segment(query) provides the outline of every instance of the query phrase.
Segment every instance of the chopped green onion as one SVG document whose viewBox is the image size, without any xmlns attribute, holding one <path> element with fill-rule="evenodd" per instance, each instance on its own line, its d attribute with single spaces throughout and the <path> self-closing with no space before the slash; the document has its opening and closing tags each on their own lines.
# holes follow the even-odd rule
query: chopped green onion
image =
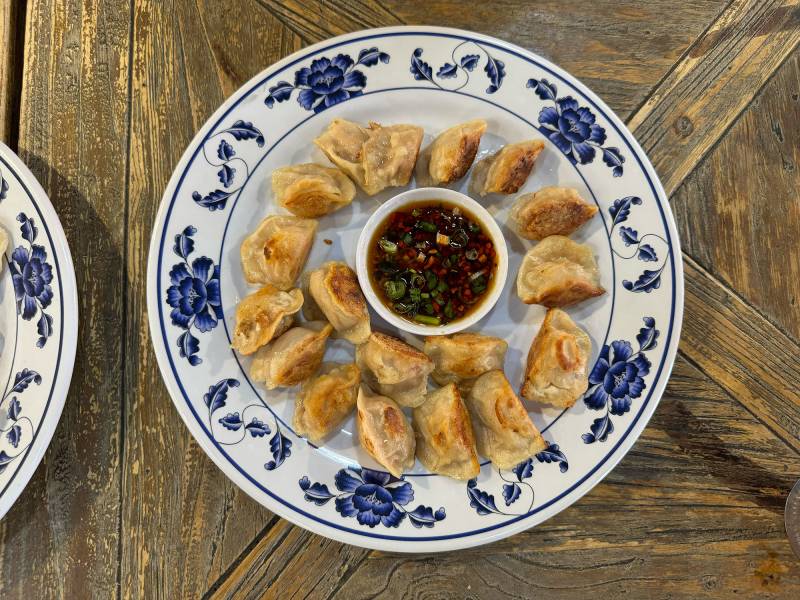
<svg viewBox="0 0 800 600">
<path fill-rule="evenodd" d="M 420 229 L 426 232 L 431 233 L 436 233 L 437 229 L 436 225 L 430 222 L 424 221 L 420 221 L 418 225 Z"/>
<path fill-rule="evenodd" d="M 468 244 L 469 239 L 466 233 L 462 229 L 458 229 L 454 234 L 450 236 L 450 245 L 455 248 L 462 248 Z"/>
<path fill-rule="evenodd" d="M 431 296 L 431 294 L 427 292 L 422 292 L 419 296 L 423 299 L 429 299 Z"/>
<path fill-rule="evenodd" d="M 420 301 L 421 297 L 421 293 L 419 289 L 417 288 L 411 288 L 408 292 L 409 296 L 412 301 L 413 302 L 417 303 Z"/>
<path fill-rule="evenodd" d="M 473 261 L 477 259 L 478 257 L 478 251 L 473 248 L 466 250 L 465 255 L 468 260 Z"/>
<path fill-rule="evenodd" d="M 393 309 L 400 314 L 405 314 L 414 311 L 415 307 L 413 304 L 404 303 L 400 302 L 393 303 Z"/>
<path fill-rule="evenodd" d="M 422 310 L 429 315 L 433 315 L 434 311 L 435 312 L 433 307 L 431 303 L 427 302 L 426 304 L 422 305 Z"/>
<path fill-rule="evenodd" d="M 448 284 L 443 280 L 440 280 L 437 285 L 437 288 L 436 288 L 438 292 L 443 292 L 448 290 L 449 288 Z"/>
<path fill-rule="evenodd" d="M 469 223 L 468 227 L 471 233 L 478 233 L 480 232 L 480 228 L 477 224 L 473 223 Z"/>
<path fill-rule="evenodd" d="M 411 286 L 415 288 L 420 288 L 424 285 L 426 281 L 424 277 L 420 274 L 414 271 L 409 280 Z"/>
<path fill-rule="evenodd" d="M 412 216 L 417 217 L 421 215 L 422 213 L 423 212 L 419 209 L 416 208 L 412 209 Z"/>
<path fill-rule="evenodd" d="M 406 291 L 406 287 L 405 283 L 399 280 L 395 281 L 389 280 L 384 283 L 384 289 L 386 294 L 389 299 L 393 300 L 397 300 L 401 298 L 405 295 Z"/>
<path fill-rule="evenodd" d="M 409 232 L 403 236 L 402 241 L 407 245 L 411 245 L 413 242 L 413 238 L 412 234 Z"/>
<path fill-rule="evenodd" d="M 479 294 L 483 293 L 486 289 L 486 285 L 480 284 L 482 285 L 473 285 L 471 288 L 474 294 Z"/>
<path fill-rule="evenodd" d="M 429 290 L 435 290 L 438 280 L 437 276 L 431 271 L 425 271 L 425 277 L 426 283 Z"/>
<path fill-rule="evenodd" d="M 439 317 L 424 315 L 418 314 L 414 316 L 414 320 L 418 322 L 423 324 L 437 326 L 441 324 L 441 321 Z"/>
<path fill-rule="evenodd" d="M 481 269 L 483 270 L 478 271 L 470 276 L 469 281 L 474 281 L 483 276 L 485 272 L 485 269 Z"/>
<path fill-rule="evenodd" d="M 450 319 L 454 318 L 455 314 L 455 312 L 452 305 L 452 301 L 448 301 L 444 309 L 444 315 L 449 319 Z"/>
<path fill-rule="evenodd" d="M 390 254 L 393 254 L 397 252 L 397 244 L 388 240 L 385 238 L 381 238 L 378 243 L 381 249 Z"/>
</svg>

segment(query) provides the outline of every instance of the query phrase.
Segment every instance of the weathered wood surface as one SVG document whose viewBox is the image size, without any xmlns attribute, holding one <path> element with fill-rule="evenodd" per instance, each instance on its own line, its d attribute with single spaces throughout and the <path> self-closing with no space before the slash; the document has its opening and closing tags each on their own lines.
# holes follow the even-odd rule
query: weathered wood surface
<svg viewBox="0 0 800 600">
<path fill-rule="evenodd" d="M 96 6 L 76 0 L 29 0 L 25 37 L 25 64 L 19 126 L 19 154 L 47 191 L 65 229 L 75 265 L 80 316 L 77 356 L 69 395 L 60 422 L 42 464 L 8 516 L 0 522 L 0 597 L 61 598 L 107 597 L 116 593 L 118 570 L 123 387 L 125 295 L 119 292 L 127 287 L 124 253 L 127 149 L 129 7 L 125 1 L 105 1 Z"/>
<path fill-rule="evenodd" d="M 20 97 L 20 85 L 18 63 L 22 60 L 20 44 L 23 38 L 23 34 L 20 24 L 24 22 L 24 8 L 21 3 L 14 0 L 1 0 L 0 5 L 0 141 L 13 146 L 17 143 L 15 137 L 18 115 L 18 104 Z"/>
<path fill-rule="evenodd" d="M 601 2 L 588 8 L 585 2 L 344 1 L 206 0 L 28 0 L 24 34 L 24 78 L 17 97 L 0 94 L 0 118 L 11 114 L 10 131 L 19 130 L 19 149 L 54 200 L 72 245 L 81 296 L 82 325 L 78 361 L 63 422 L 36 476 L 0 526 L 0 597 L 263 597 L 356 598 L 369 597 L 570 598 L 592 595 L 670 598 L 800 596 L 800 562 L 793 558 L 782 527 L 783 500 L 800 472 L 800 367 L 796 244 L 798 171 L 798 10 L 796 2 Z M 366 551 L 318 537 L 275 517 L 232 485 L 195 444 L 168 399 L 152 353 L 145 306 L 145 267 L 152 223 L 172 168 L 200 125 L 224 99 L 265 66 L 299 48 L 345 31 L 405 23 L 455 26 L 491 34 L 539 52 L 581 77 L 630 123 L 652 157 L 672 198 L 686 251 L 687 307 L 679 361 L 665 397 L 640 442 L 603 483 L 571 508 L 537 528 L 489 546 L 445 555 L 402 556 Z M 5 4 L 0 0 L 0 43 L 9 35 L 2 27 Z M 0 65 L 17 63 L 0 47 Z"/>
</svg>

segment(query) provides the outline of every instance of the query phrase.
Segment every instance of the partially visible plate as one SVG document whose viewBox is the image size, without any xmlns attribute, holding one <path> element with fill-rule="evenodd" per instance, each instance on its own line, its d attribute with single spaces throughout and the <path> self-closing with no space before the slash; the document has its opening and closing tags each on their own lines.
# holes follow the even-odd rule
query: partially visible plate
<svg viewBox="0 0 800 600">
<path fill-rule="evenodd" d="M 70 383 L 76 351 L 78 314 L 75 275 L 68 245 L 58 217 L 46 194 L 30 171 L 8 147 L 0 142 L 0 225 L 8 235 L 8 247 L 3 258 L 3 268 L 0 274 L 0 403 L 0 518 L 6 513 L 21 493 L 44 455 L 60 418 Z"/>
<path fill-rule="evenodd" d="M 343 542 L 390 551 L 440 551 L 484 544 L 530 527 L 568 507 L 601 480 L 628 451 L 652 415 L 668 379 L 677 347 L 683 304 L 683 282 L 678 238 L 665 194 L 644 152 L 614 113 L 577 79 L 535 54 L 494 38 L 459 30 L 414 26 L 356 32 L 309 47 L 268 68 L 228 99 L 200 130 L 180 161 L 165 192 L 152 237 L 148 269 L 148 312 L 156 355 L 173 403 L 197 441 L 227 476 L 269 509 L 301 526 Z M 567 412 L 526 404 L 549 445 L 547 450 L 509 470 L 499 470 L 484 459 L 479 477 L 466 483 L 428 473 L 418 464 L 400 479 L 392 478 L 358 446 L 352 417 L 319 448 L 296 436 L 291 427 L 295 390 L 267 390 L 249 378 L 249 363 L 229 349 L 237 301 L 251 290 L 244 281 L 239 256 L 241 241 L 267 213 L 285 213 L 272 199 L 269 174 L 278 166 L 309 161 L 328 162 L 311 141 L 337 116 L 360 122 L 411 123 L 424 127 L 426 145 L 445 128 L 472 118 L 483 117 L 489 125 L 480 147 L 479 158 L 509 142 L 539 137 L 546 145 L 522 193 L 555 184 L 573 187 L 600 208 L 600 214 L 574 236 L 594 249 L 608 294 L 567 310 L 592 338 L 593 384 L 584 398 Z M 543 307 L 522 305 L 512 288 L 523 254 L 533 243 L 519 238 L 507 224 L 511 198 L 479 198 L 502 227 L 509 249 L 509 275 L 501 300 L 472 330 L 505 338 L 510 343 L 504 370 L 515 389 L 519 389 L 526 354 L 544 316 Z M 369 199 L 361 193 L 351 205 L 321 219 L 307 270 L 333 259 L 354 263 L 357 237 L 376 206 L 404 188 L 393 188 Z M 353 347 L 337 339 L 329 344 L 326 360 L 352 361 Z M 395 329 L 373 314 L 373 328 L 395 334 Z M 453 187 L 468 193 L 468 176 Z"/>
</svg>

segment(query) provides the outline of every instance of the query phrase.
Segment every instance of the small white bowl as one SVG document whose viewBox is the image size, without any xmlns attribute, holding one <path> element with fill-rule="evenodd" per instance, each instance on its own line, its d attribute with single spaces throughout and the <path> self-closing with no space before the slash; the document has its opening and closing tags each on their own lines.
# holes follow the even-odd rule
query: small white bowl
<svg viewBox="0 0 800 600">
<path fill-rule="evenodd" d="M 469 197 L 457 191 L 445 188 L 425 187 L 406 191 L 395 196 L 380 206 L 370 217 L 360 234 L 356 252 L 356 270 L 360 285 L 367 300 L 376 312 L 388 322 L 402 330 L 416 335 L 448 335 L 465 329 L 475 324 L 490 311 L 500 297 L 506 281 L 508 266 L 508 251 L 504 237 L 497 223 L 484 207 Z M 375 230 L 389 214 L 404 207 L 425 200 L 440 200 L 464 209 L 478 220 L 493 242 L 497 258 L 497 267 L 488 296 L 483 299 L 479 308 L 462 319 L 443 325 L 435 326 L 412 323 L 396 314 L 385 306 L 373 288 L 367 264 L 369 245 Z"/>
</svg>

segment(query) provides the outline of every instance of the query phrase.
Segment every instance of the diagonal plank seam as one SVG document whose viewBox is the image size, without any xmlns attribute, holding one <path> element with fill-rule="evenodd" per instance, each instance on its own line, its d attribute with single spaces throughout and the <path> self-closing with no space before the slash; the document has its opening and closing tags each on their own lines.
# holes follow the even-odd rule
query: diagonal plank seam
<svg viewBox="0 0 800 600">
<path fill-rule="evenodd" d="M 273 7 L 270 3 L 265 0 L 256 0 L 256 3 L 277 20 L 281 22 L 285 27 L 291 31 L 301 39 L 304 45 L 311 45 L 313 41 L 302 29 L 298 28 L 292 20 L 288 19 L 282 19 L 282 14 Z M 298 17 L 302 16 L 284 7 L 289 12 Z M 329 35 L 331 32 L 323 31 Z"/>
<path fill-rule="evenodd" d="M 135 17 L 134 0 L 130 0 L 127 78 L 127 94 L 128 110 L 126 127 L 127 145 L 124 180 L 125 184 L 124 213 L 124 223 L 129 223 L 130 207 L 131 161 L 132 141 L 132 116 L 133 72 Z M 125 493 L 125 469 L 120 473 L 119 484 L 119 496 L 117 553 L 116 594 L 117 600 L 121 600 L 122 590 L 123 530 L 124 507 L 127 501 Z M 128 370 L 124 369 L 120 384 L 121 390 L 120 422 L 119 461 L 120 465 L 124 465 L 126 456 L 125 443 L 127 426 L 126 409 L 127 404 L 125 399 L 128 388 L 128 383 L 126 374 Z M 122 267 L 123 289 L 127 290 L 129 286 L 128 264 L 129 260 L 129 228 L 125 226 L 123 234 L 123 246 Z M 128 329 L 127 325 L 122 327 L 122 366 L 127 363 L 127 349 Z M 128 305 L 128 294 L 123 294 L 122 305 L 123 317 L 127 323 Z"/>
</svg>

